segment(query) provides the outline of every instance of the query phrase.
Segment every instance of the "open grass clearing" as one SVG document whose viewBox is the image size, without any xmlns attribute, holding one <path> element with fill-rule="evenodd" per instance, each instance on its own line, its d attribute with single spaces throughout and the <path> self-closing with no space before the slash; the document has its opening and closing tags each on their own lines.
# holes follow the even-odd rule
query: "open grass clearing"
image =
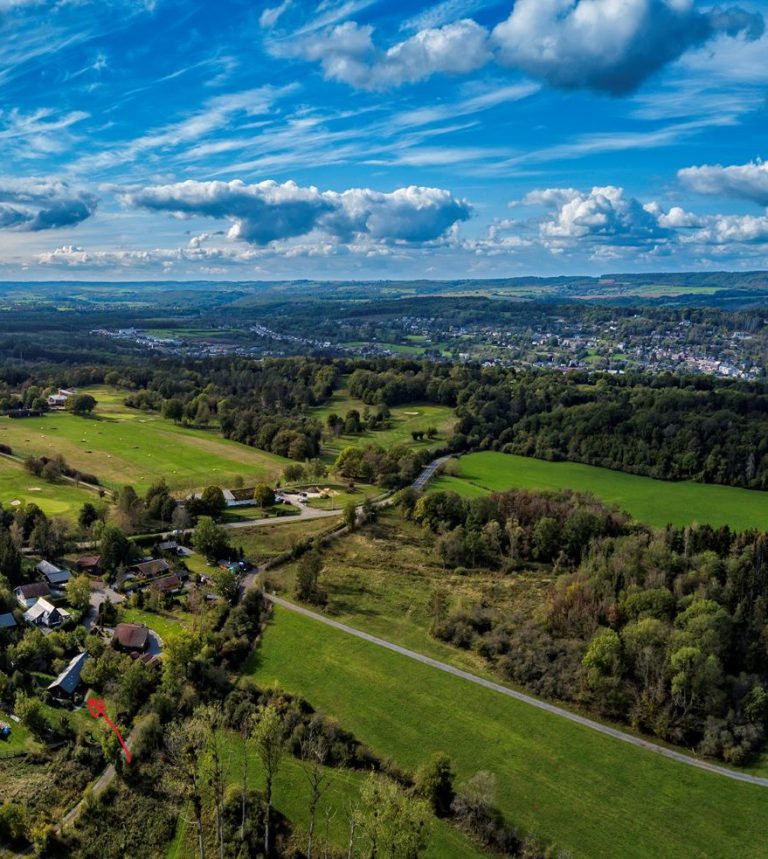
<svg viewBox="0 0 768 859">
<path fill-rule="evenodd" d="M 119 610 L 120 621 L 126 623 L 143 624 L 159 635 L 161 639 L 165 639 L 184 630 L 195 628 L 198 624 L 198 617 L 190 612 L 178 608 L 171 611 L 150 611 L 142 609 L 121 606 Z"/>
<path fill-rule="evenodd" d="M 116 488 L 130 483 L 141 493 L 158 479 L 163 477 L 174 491 L 190 490 L 213 484 L 228 488 L 241 478 L 246 485 L 275 481 L 290 460 L 218 436 L 214 432 L 177 425 L 155 414 L 129 409 L 122 404 L 123 394 L 111 388 L 99 386 L 81 390 L 93 395 L 98 403 L 93 416 L 88 418 L 79 417 L 67 412 L 51 412 L 39 418 L 18 419 L 0 418 L 0 443 L 10 445 L 16 455 L 53 456 L 60 453 L 71 466 L 83 472 L 95 474 L 106 487 Z"/>
<path fill-rule="evenodd" d="M 455 470 L 455 476 L 441 476 L 429 485 L 431 490 L 451 490 L 467 497 L 519 488 L 538 490 L 554 490 L 569 489 L 592 493 L 610 505 L 614 504 L 638 520 L 656 527 L 663 527 L 670 523 L 677 526 L 707 523 L 715 527 L 726 525 L 737 531 L 751 528 L 768 529 L 768 493 L 725 486 L 689 482 L 670 482 L 577 463 L 548 461 L 494 452 L 481 452 L 466 455 L 451 463 L 450 468 Z"/>
<path fill-rule="evenodd" d="M 275 684 L 310 700 L 315 707 L 333 715 L 373 749 L 412 770 L 433 751 L 443 750 L 450 754 L 460 779 L 484 768 L 497 775 L 499 805 L 510 820 L 556 842 L 579 857 L 637 857 L 768 856 L 760 822 L 767 795 L 765 789 L 728 780 L 674 762 L 601 735 L 439 671 L 285 610 L 278 609 L 250 666 L 253 679 L 261 685 Z"/>
<path fill-rule="evenodd" d="M 429 404 L 408 404 L 390 407 L 391 416 L 389 428 L 350 435 L 343 434 L 336 438 L 324 438 L 323 452 L 326 459 L 334 459 L 344 447 L 374 443 L 386 448 L 404 444 L 417 448 L 432 448 L 444 443 L 457 419 L 451 407 Z M 343 418 L 349 410 L 357 409 L 362 417 L 367 407 L 372 413 L 376 411 L 376 406 L 368 406 L 360 400 L 350 396 L 344 388 L 334 393 L 329 402 L 312 410 L 312 414 L 324 424 L 328 415 L 335 413 Z M 411 432 L 425 430 L 430 427 L 435 427 L 438 431 L 437 437 L 430 440 L 414 441 Z"/>
<path fill-rule="evenodd" d="M 513 608 L 532 614 L 543 602 L 555 576 L 546 568 L 524 570 L 513 575 L 487 570 L 474 570 L 465 575 L 443 569 L 431 551 L 432 538 L 416 525 L 404 520 L 394 509 L 381 512 L 379 521 L 328 545 L 322 552 L 323 567 L 319 585 L 328 595 L 326 614 L 349 625 L 474 672 L 492 676 L 484 659 L 473 651 L 459 649 L 433 638 L 429 633 L 434 614 L 433 597 L 437 590 L 444 594 L 448 611 L 471 608 L 483 604 L 491 604 L 500 609 Z M 292 598 L 297 562 L 267 573 L 269 584 Z"/>
</svg>

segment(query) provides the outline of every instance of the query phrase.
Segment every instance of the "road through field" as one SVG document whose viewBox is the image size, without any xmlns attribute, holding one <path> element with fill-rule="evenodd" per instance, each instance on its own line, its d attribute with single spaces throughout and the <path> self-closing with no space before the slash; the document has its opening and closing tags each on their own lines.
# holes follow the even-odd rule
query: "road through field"
<svg viewBox="0 0 768 859">
<path fill-rule="evenodd" d="M 633 735 L 515 690 L 478 676 L 440 661 L 341 623 L 269 593 L 264 596 L 272 603 L 384 648 L 391 650 L 401 655 L 509 697 L 610 737 L 671 759 L 685 765 L 692 766 L 737 781 L 768 787 L 768 778 L 752 775 L 702 760 Z"/>
</svg>

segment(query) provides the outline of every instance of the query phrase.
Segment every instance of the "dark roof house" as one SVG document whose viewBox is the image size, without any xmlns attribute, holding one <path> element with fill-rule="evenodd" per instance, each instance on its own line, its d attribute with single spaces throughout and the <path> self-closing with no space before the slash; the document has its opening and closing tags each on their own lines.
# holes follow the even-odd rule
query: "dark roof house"
<svg viewBox="0 0 768 859">
<path fill-rule="evenodd" d="M 36 570 L 46 579 L 51 587 L 54 587 L 66 584 L 72 576 L 68 570 L 64 570 L 45 560 L 43 560 L 36 566 Z"/>
<path fill-rule="evenodd" d="M 80 572 L 85 572 L 94 575 L 101 572 L 101 559 L 100 555 L 88 555 L 78 558 L 75 563 L 77 568 Z"/>
<path fill-rule="evenodd" d="M 12 629 L 17 626 L 16 619 L 12 613 L 2 613 L 0 616 L 0 629 Z"/>
<path fill-rule="evenodd" d="M 119 645 L 123 649 L 135 651 L 145 651 L 148 645 L 148 628 L 144 625 L 128 623 L 119 623 L 115 628 L 114 639 Z"/>
<path fill-rule="evenodd" d="M 50 588 L 46 582 L 35 582 L 22 585 L 14 589 L 14 594 L 21 608 L 26 610 L 32 606 L 41 597 L 48 597 L 50 594 Z"/>
<path fill-rule="evenodd" d="M 67 666 L 47 688 L 55 697 L 64 698 L 71 698 L 77 690 L 81 684 L 81 671 L 88 657 L 88 652 L 83 652 L 74 657 Z"/>
<path fill-rule="evenodd" d="M 134 572 L 139 576 L 145 578 L 151 578 L 169 572 L 170 568 L 169 564 L 164 559 L 153 559 L 132 565 L 129 569 Z"/>
<path fill-rule="evenodd" d="M 151 587 L 153 587 L 164 593 L 171 593 L 176 590 L 180 589 L 182 582 L 178 575 L 170 575 L 155 580 L 151 583 Z"/>
</svg>

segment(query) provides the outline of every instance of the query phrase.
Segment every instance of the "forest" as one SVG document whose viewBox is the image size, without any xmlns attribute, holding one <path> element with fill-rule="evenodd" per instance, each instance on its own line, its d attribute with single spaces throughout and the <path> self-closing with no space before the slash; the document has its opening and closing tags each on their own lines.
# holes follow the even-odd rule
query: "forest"
<svg viewBox="0 0 768 859">
<path fill-rule="evenodd" d="M 505 570 L 510 576 L 530 565 L 554 568 L 559 575 L 542 613 L 532 615 L 513 609 L 502 611 L 492 604 L 436 613 L 431 634 L 458 647 L 477 651 L 504 677 L 545 697 L 568 701 L 665 740 L 741 765 L 763 748 L 768 724 L 768 657 L 765 646 L 768 629 L 768 534 L 752 531 L 740 533 L 703 526 L 657 531 L 632 522 L 588 496 L 572 493 L 544 494 L 521 490 L 468 500 L 446 491 L 418 497 L 406 489 L 400 502 L 405 514 L 435 535 L 434 552 L 445 567 L 453 570 L 483 566 Z"/>
</svg>

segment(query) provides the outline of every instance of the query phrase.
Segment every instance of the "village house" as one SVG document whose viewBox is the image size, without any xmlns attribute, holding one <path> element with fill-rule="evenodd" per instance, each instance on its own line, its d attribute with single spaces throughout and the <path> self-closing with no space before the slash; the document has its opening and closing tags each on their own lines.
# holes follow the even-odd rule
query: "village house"
<svg viewBox="0 0 768 859">
<path fill-rule="evenodd" d="M 43 559 L 36 567 L 37 572 L 41 574 L 46 580 L 51 588 L 58 588 L 64 585 L 68 582 L 72 575 L 70 571 L 62 569 L 51 563 Z"/>
<path fill-rule="evenodd" d="M 180 577 L 174 574 L 168 576 L 162 577 L 151 582 L 151 587 L 156 589 L 162 593 L 165 594 L 173 593 L 181 589 L 182 583 Z"/>
<path fill-rule="evenodd" d="M 25 621 L 40 628 L 44 631 L 54 629 L 69 619 L 70 615 L 66 610 L 58 608 L 43 598 L 39 598 L 24 614 Z"/>
<path fill-rule="evenodd" d="M 74 657 L 65 668 L 58 676 L 47 688 L 52 696 L 60 700 L 71 700 L 82 684 L 81 677 L 82 669 L 88 658 L 88 652 L 83 652 Z"/>
<path fill-rule="evenodd" d="M 16 628 L 17 624 L 15 616 L 11 613 L 2 613 L 0 616 L 0 630 L 7 629 L 12 629 Z"/>
<path fill-rule="evenodd" d="M 170 566 L 167 561 L 160 559 L 152 559 L 137 563 L 129 567 L 129 571 L 142 578 L 153 578 L 164 574 L 170 572 Z"/>
<path fill-rule="evenodd" d="M 45 582 L 35 582 L 19 586 L 14 589 L 14 594 L 21 609 L 25 611 L 33 606 L 36 601 L 41 597 L 45 598 L 50 595 L 50 590 L 49 585 Z"/>
<path fill-rule="evenodd" d="M 101 559 L 100 555 L 88 555 L 80 557 L 76 560 L 75 565 L 78 571 L 93 576 L 99 576 L 101 573 Z"/>
<path fill-rule="evenodd" d="M 145 625 L 128 623 L 119 623 L 115 628 L 113 640 L 120 649 L 132 652 L 142 652 L 147 649 L 149 641 L 148 635 L 149 631 Z"/>
</svg>

